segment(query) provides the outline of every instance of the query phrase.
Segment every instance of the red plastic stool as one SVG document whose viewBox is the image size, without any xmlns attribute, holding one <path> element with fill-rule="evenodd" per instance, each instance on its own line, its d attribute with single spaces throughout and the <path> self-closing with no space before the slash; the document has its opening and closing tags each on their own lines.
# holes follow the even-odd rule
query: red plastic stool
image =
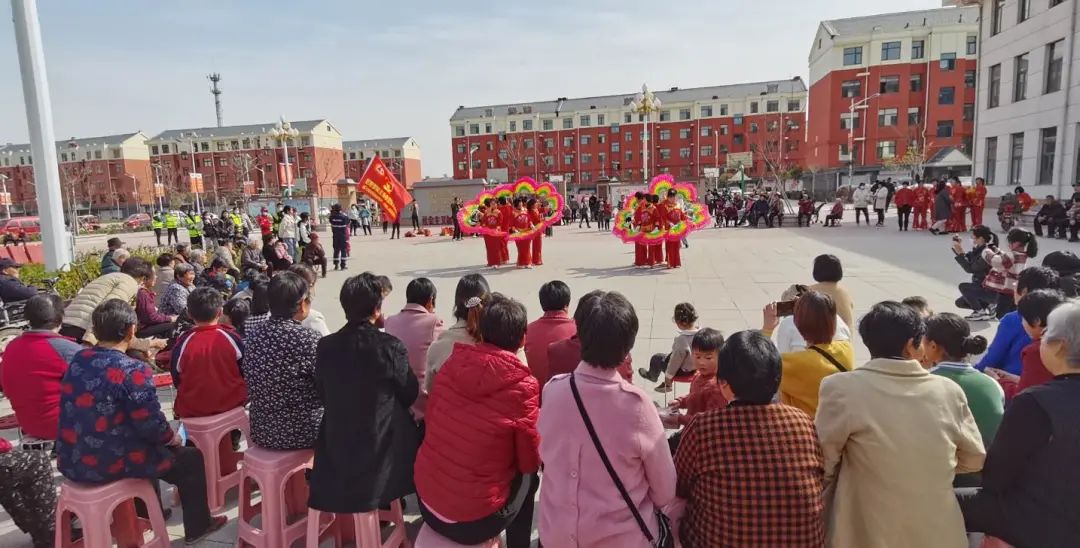
<svg viewBox="0 0 1080 548">
<path fill-rule="evenodd" d="M 243 407 L 239 407 L 230 411 L 208 417 L 184 418 L 182 422 L 187 432 L 188 438 L 203 454 L 209 507 L 212 513 L 218 513 L 224 509 L 226 492 L 240 484 L 241 473 L 237 465 L 243 460 L 243 451 L 233 451 L 230 435 L 232 431 L 239 430 L 245 439 L 249 439 L 249 418 Z"/>
<path fill-rule="evenodd" d="M 336 546 L 341 546 L 343 542 L 351 537 L 357 548 L 387 548 L 410 547 L 400 502 L 395 500 L 388 511 L 376 511 L 354 514 L 331 514 L 327 523 L 321 523 L 322 512 L 309 508 L 307 519 L 307 532 L 305 545 L 309 548 L 318 548 L 321 541 L 329 535 L 334 535 Z M 393 530 L 386 541 L 382 543 L 381 536 L 380 519 L 394 524 Z"/>
<path fill-rule="evenodd" d="M 673 397 L 677 398 L 677 387 L 678 383 L 691 383 L 696 373 L 696 372 L 685 373 L 681 372 L 672 378 L 672 393 Z"/>
<path fill-rule="evenodd" d="M 102 485 L 77 484 L 66 479 L 61 485 L 55 516 L 55 543 L 60 548 L 77 547 L 95 548 L 111 546 L 113 537 L 120 548 L 136 546 L 169 547 L 170 542 L 159 499 L 149 480 L 124 479 Z M 73 541 L 70 526 L 72 513 L 78 517 L 82 525 L 83 537 L 78 541 Z M 149 519 L 137 518 L 134 502 L 135 498 L 143 500 L 149 514 Z M 149 541 L 145 541 L 143 532 L 149 528 L 155 536 Z"/>
<path fill-rule="evenodd" d="M 313 450 L 278 451 L 249 446 L 244 455 L 244 462 L 241 468 L 239 523 L 238 528 L 239 534 L 238 545 L 271 548 L 290 546 L 304 537 L 307 519 L 305 514 L 293 523 L 288 523 L 290 507 L 300 514 L 300 508 L 306 508 L 307 498 L 307 484 L 301 472 L 312 467 Z M 252 482 L 256 483 L 260 491 L 261 501 L 252 505 Z M 256 528 L 251 522 L 255 515 L 261 515 L 261 524 Z"/>
<path fill-rule="evenodd" d="M 413 548 L 453 548 L 465 546 L 454 542 L 441 535 L 432 529 L 425 523 L 420 530 Z M 472 545 L 475 548 L 503 548 L 504 544 L 500 535 L 482 544 Z"/>
</svg>

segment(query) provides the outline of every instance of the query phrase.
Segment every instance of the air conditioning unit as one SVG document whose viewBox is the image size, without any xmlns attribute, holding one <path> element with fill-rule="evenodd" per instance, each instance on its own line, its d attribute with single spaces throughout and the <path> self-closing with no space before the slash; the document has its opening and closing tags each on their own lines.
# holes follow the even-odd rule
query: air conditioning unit
<svg viewBox="0 0 1080 548">
<path fill-rule="evenodd" d="M 850 162 L 852 158 L 850 154 L 840 154 L 839 157 L 839 161 L 844 162 Z"/>
</svg>

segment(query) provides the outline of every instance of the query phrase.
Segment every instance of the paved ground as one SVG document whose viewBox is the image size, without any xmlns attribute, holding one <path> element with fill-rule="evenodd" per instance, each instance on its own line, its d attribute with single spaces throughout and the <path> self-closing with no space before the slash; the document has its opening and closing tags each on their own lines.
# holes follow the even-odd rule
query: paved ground
<svg viewBox="0 0 1080 548">
<path fill-rule="evenodd" d="M 844 262 L 844 283 L 855 299 L 857 317 L 878 301 L 922 294 L 936 311 L 954 311 L 955 285 L 967 278 L 952 259 L 949 239 L 916 232 L 898 233 L 892 225 L 885 228 L 857 227 L 849 222 L 837 229 L 823 227 L 770 229 L 712 229 L 692 235 L 690 248 L 683 250 L 684 269 L 640 271 L 631 267 L 634 250 L 606 233 L 575 227 L 558 227 L 555 237 L 544 241 L 544 267 L 530 270 L 485 270 L 483 244 L 478 238 L 453 243 L 447 238 L 404 239 L 390 242 L 378 229 L 375 236 L 353 238 L 353 259 L 348 273 L 331 271 L 317 286 L 314 306 L 326 315 L 332 330 L 345 322 L 337 298 L 341 283 L 350 274 L 368 270 L 389 276 L 395 288 L 383 309 L 388 315 L 403 307 L 408 280 L 422 275 L 432 279 L 439 289 L 438 314 L 445 319 L 451 318 L 452 297 L 457 278 L 470 272 L 484 272 L 493 289 L 522 300 L 533 319 L 540 314 L 537 292 L 542 283 L 557 278 L 569 283 L 575 298 L 593 289 L 621 291 L 634 303 L 642 326 L 632 355 L 636 365 L 646 365 L 650 354 L 668 351 L 676 329 L 670 320 L 674 305 L 687 300 L 695 305 L 701 317 L 700 325 L 717 328 L 727 334 L 744 329 L 760 327 L 762 306 L 778 297 L 791 283 L 813 283 L 810 275 L 813 258 L 820 253 L 834 253 Z M 0 548 L 29 546 L 28 539 L 15 528 L 6 514 L 0 513 Z M 236 537 L 235 520 L 206 546 L 231 545 Z M 1080 249 L 1074 244 L 1045 240 L 1040 246 L 1043 254 L 1059 249 Z M 182 533 L 178 514 L 170 520 L 170 533 L 178 539 Z M 983 323 L 973 326 L 990 338 L 997 324 Z M 856 356 L 861 361 L 869 358 L 864 347 L 856 340 Z M 11 412 L 9 402 L 0 399 L 0 416 Z M 143 241 L 151 233 L 126 237 L 129 242 Z M 235 504 L 228 515 L 236 516 Z M 651 391 L 639 378 L 637 382 Z"/>
</svg>

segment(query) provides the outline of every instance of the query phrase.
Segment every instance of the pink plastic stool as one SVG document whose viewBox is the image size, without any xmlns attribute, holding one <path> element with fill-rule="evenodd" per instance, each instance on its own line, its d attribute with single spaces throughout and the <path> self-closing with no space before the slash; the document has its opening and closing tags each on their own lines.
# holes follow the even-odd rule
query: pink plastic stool
<svg viewBox="0 0 1080 548">
<path fill-rule="evenodd" d="M 241 473 L 237 465 L 243 458 L 243 452 L 232 451 L 230 433 L 235 430 L 239 430 L 245 439 L 249 439 L 249 420 L 245 411 L 241 406 L 230 411 L 207 417 L 181 419 L 187 432 L 188 438 L 203 454 L 207 488 L 208 504 L 212 513 L 218 513 L 224 509 L 226 492 L 240 484 Z M 223 466 L 223 459 L 229 459 Z"/>
<path fill-rule="evenodd" d="M 432 529 L 425 523 L 420 530 L 413 548 L 455 548 L 468 545 L 459 544 L 441 535 Z M 504 544 L 500 535 L 482 544 L 472 545 L 475 548 L 503 548 Z"/>
<path fill-rule="evenodd" d="M 388 511 L 376 511 L 354 514 L 331 514 L 327 523 L 321 523 L 322 511 L 308 508 L 306 548 L 317 548 L 325 537 L 332 534 L 335 539 L 335 546 L 343 546 L 343 541 L 351 537 L 357 548 L 387 548 L 410 547 L 400 502 L 395 500 Z M 380 519 L 394 523 L 393 531 L 385 542 L 381 541 Z"/>
<path fill-rule="evenodd" d="M 239 538 L 238 545 L 273 548 L 288 546 L 305 537 L 306 516 L 291 524 L 287 523 L 290 500 L 294 508 L 306 507 L 306 483 L 298 473 L 312 467 L 313 450 L 278 451 L 249 446 L 244 455 L 244 463 L 241 469 L 239 523 L 238 522 Z M 252 505 L 252 480 L 256 483 L 260 491 L 261 500 L 258 504 Z M 255 514 L 261 515 L 261 525 L 257 528 L 250 523 Z M 294 488 L 289 492 L 290 482 Z M 291 481 L 294 477 L 302 481 Z"/>
<path fill-rule="evenodd" d="M 61 485 L 55 516 L 55 542 L 58 547 L 64 548 L 80 546 L 90 548 L 112 546 L 112 539 L 116 538 L 118 547 L 146 546 L 169 548 L 170 542 L 159 499 L 149 480 L 135 479 L 124 479 L 102 485 L 77 484 L 66 479 Z M 83 529 L 83 538 L 76 542 L 72 540 L 70 526 L 72 513 L 79 518 Z M 135 498 L 142 499 L 149 513 L 149 520 L 136 517 L 134 502 Z M 144 541 L 143 531 L 147 529 L 151 530 L 154 536 L 149 542 Z"/>
</svg>

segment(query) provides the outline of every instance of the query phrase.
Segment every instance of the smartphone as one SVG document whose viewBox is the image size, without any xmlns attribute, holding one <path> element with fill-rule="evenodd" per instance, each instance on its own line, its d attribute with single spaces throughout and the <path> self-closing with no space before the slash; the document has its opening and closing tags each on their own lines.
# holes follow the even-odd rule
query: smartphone
<svg viewBox="0 0 1080 548">
<path fill-rule="evenodd" d="M 776 303 L 776 312 L 778 317 L 790 316 L 794 314 L 794 310 L 796 301 L 791 299 L 790 301 L 781 301 Z"/>
</svg>

